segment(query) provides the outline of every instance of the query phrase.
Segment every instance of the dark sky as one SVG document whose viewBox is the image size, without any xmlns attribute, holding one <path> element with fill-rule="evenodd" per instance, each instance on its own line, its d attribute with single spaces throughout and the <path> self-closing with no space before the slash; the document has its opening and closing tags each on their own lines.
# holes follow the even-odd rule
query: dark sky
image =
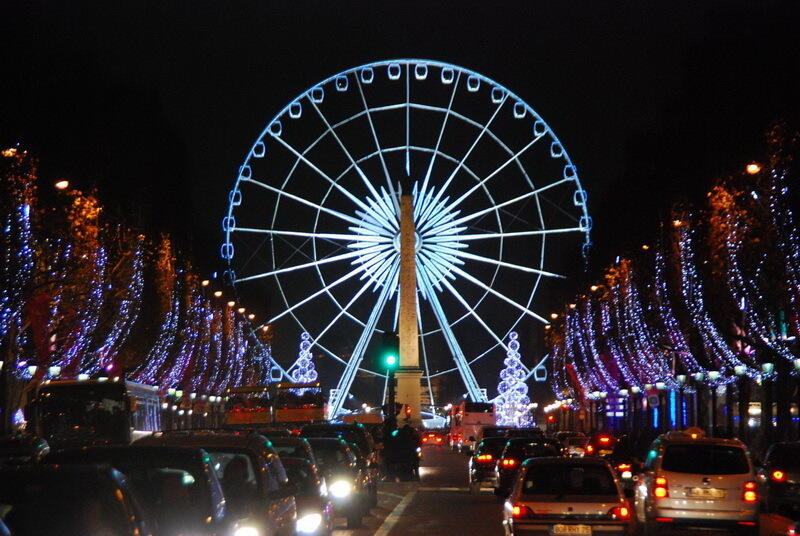
<svg viewBox="0 0 800 536">
<path fill-rule="evenodd" d="M 679 197 L 699 198 L 715 176 L 731 172 L 758 153 L 763 132 L 772 120 L 783 118 L 797 128 L 800 106 L 800 3 L 792 1 L 651 2 L 647 1 L 495 2 L 178 1 L 122 2 L 4 2 L 0 19 L 0 142 L 22 141 L 40 154 L 45 177 L 67 176 L 80 186 L 97 186 L 109 206 L 154 229 L 172 230 L 205 270 L 216 269 L 221 234 L 219 222 L 239 163 L 264 124 L 295 95 L 335 72 L 377 59 L 416 57 L 447 61 L 471 68 L 508 86 L 542 115 L 560 137 L 578 167 L 595 225 L 591 275 L 616 255 L 649 239 L 660 213 Z M 569 284 L 550 299 L 553 306 L 564 301 Z M 576 261 L 573 282 L 587 280 Z"/>
</svg>

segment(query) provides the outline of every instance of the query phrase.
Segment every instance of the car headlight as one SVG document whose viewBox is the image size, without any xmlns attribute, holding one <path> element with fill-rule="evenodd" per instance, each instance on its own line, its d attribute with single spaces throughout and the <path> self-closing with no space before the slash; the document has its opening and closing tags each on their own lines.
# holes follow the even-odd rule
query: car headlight
<svg viewBox="0 0 800 536">
<path fill-rule="evenodd" d="M 260 532 L 257 528 L 250 526 L 239 526 L 233 531 L 233 536 L 261 536 Z"/>
<path fill-rule="evenodd" d="M 328 491 L 329 489 L 330 494 L 337 498 L 343 498 L 348 496 L 352 491 L 352 483 L 346 480 L 338 480 L 329 486 Z"/>
<path fill-rule="evenodd" d="M 309 513 L 296 520 L 296 532 L 306 534 L 314 533 L 320 526 L 322 522 L 322 515 L 318 513 Z"/>
</svg>

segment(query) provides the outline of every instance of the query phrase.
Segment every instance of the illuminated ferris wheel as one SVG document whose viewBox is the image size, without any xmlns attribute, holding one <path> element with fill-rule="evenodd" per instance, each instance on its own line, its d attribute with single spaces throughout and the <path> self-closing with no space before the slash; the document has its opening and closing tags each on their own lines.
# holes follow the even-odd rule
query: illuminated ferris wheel
<svg viewBox="0 0 800 536">
<path fill-rule="evenodd" d="M 271 300 L 271 323 L 292 318 L 317 350 L 342 364 L 342 373 L 329 401 L 334 413 L 342 408 L 358 371 L 382 376 L 363 362 L 374 334 L 396 330 L 399 310 L 399 196 L 403 184 L 411 184 L 416 232 L 416 256 L 421 359 L 427 381 L 436 376 L 458 371 L 472 400 L 487 400 L 486 391 L 479 386 L 473 370 L 484 357 L 496 352 L 502 362 L 508 334 L 525 318 L 548 322 L 534 308 L 534 297 L 543 279 L 563 277 L 547 265 L 547 253 L 553 249 L 588 248 L 591 222 L 575 165 L 550 127 L 527 103 L 503 86 L 475 72 L 450 64 L 425 60 L 391 60 L 362 65 L 327 78 L 298 95 L 269 122 L 248 151 L 230 194 L 221 253 L 230 266 L 227 275 L 241 297 Z"/>
</svg>

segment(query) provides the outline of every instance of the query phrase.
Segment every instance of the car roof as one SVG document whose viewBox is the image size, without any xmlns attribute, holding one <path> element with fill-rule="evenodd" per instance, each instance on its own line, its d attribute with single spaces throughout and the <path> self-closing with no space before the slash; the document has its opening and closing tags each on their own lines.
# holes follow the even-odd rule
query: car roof
<svg viewBox="0 0 800 536">
<path fill-rule="evenodd" d="M 523 466 L 547 464 L 570 464 L 607 466 L 611 465 L 604 459 L 595 457 L 586 457 L 576 458 L 572 457 L 568 458 L 562 457 L 537 457 L 528 459 L 523 462 Z"/>
<path fill-rule="evenodd" d="M 243 434 L 200 431 L 198 432 L 159 432 L 136 441 L 133 445 L 186 446 L 191 446 L 204 448 L 225 447 L 230 447 L 260 450 L 265 447 L 271 447 L 271 442 L 262 435 L 251 433 Z"/>
<path fill-rule="evenodd" d="M 118 471 L 108 465 L 88 464 L 71 464 L 67 465 L 53 464 L 38 464 L 34 465 L 17 466 L 5 468 L 0 468 L 0 475 L 22 474 L 32 477 L 52 475 L 62 475 L 74 478 L 83 475 L 98 476 L 112 478 L 116 480 L 123 480 L 124 476 Z"/>
<path fill-rule="evenodd" d="M 157 463 L 167 460 L 178 460 L 185 465 L 196 463 L 203 464 L 205 453 L 200 447 L 154 445 L 140 445 L 136 444 L 127 446 L 99 446 L 76 448 L 57 451 L 48 455 L 45 463 L 49 460 L 79 459 L 83 458 L 90 459 L 95 456 L 101 459 L 128 457 L 150 462 Z"/>
<path fill-rule="evenodd" d="M 662 435 L 659 439 L 663 445 L 679 444 L 691 444 L 714 445 L 731 446 L 747 449 L 744 443 L 737 439 L 716 438 L 702 437 L 692 438 L 685 434 L 669 433 Z"/>
<path fill-rule="evenodd" d="M 308 445 L 308 440 L 309 438 L 293 436 L 288 437 L 280 437 L 270 438 L 269 441 L 274 445 Z"/>
</svg>

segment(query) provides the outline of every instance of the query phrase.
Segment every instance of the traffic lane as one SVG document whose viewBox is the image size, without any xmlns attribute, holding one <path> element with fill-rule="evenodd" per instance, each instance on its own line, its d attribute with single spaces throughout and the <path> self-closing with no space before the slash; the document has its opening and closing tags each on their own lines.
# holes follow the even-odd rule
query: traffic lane
<svg viewBox="0 0 800 536">
<path fill-rule="evenodd" d="M 417 483 L 396 483 L 380 482 L 378 485 L 378 503 L 377 507 L 371 509 L 369 515 L 365 516 L 362 521 L 362 526 L 357 529 L 347 529 L 347 520 L 343 517 L 336 517 L 334 521 L 334 536 L 373 536 L 384 523 L 386 519 L 396 508 L 407 494 L 411 492 L 417 487 Z"/>
<path fill-rule="evenodd" d="M 420 482 L 416 489 L 405 496 L 405 504 L 400 503 L 396 510 L 402 510 L 398 516 L 390 515 L 385 524 L 376 536 L 389 536 L 442 535 L 457 534 L 461 536 L 499 536 L 503 534 L 502 526 L 501 504 L 488 489 L 483 493 L 476 495 L 469 494 L 467 483 L 467 466 L 468 456 L 454 452 L 446 447 L 424 447 L 420 473 Z"/>
</svg>

